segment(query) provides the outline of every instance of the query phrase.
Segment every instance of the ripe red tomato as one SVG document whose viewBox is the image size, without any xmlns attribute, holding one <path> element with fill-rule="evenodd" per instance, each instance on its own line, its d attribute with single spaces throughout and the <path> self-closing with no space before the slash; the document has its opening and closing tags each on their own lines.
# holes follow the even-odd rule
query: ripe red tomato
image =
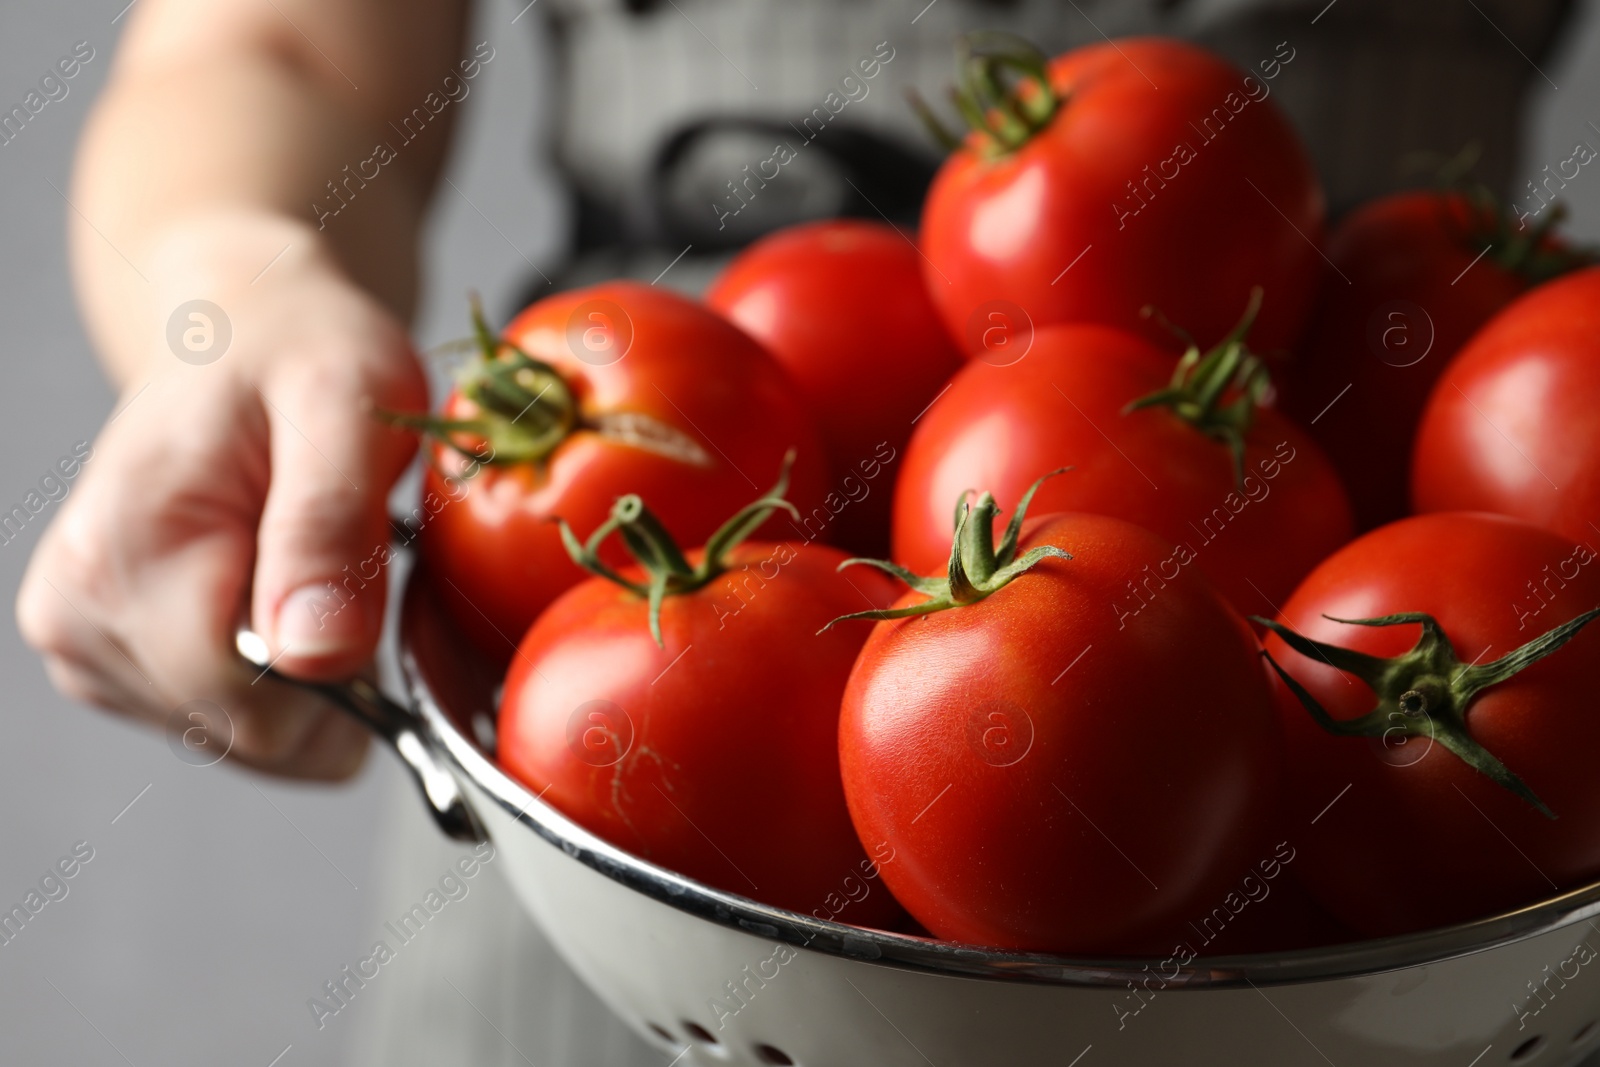
<svg viewBox="0 0 1600 1067">
<path fill-rule="evenodd" d="M 1008 106 L 967 86 L 970 108 L 989 117 L 943 165 L 930 188 L 921 218 L 926 280 L 949 330 L 972 351 L 982 350 L 991 327 L 1004 333 L 1066 322 L 1096 322 L 1141 332 L 1163 345 L 1172 339 L 1140 319 L 1141 307 L 1152 304 L 1208 345 L 1227 334 L 1253 286 L 1265 285 L 1269 300 L 1255 337 L 1263 351 L 1288 346 L 1297 338 L 1320 278 L 1324 200 L 1309 157 L 1287 119 L 1269 99 L 1271 85 L 1188 43 L 1137 37 L 1077 49 L 1049 62 L 1048 79 L 1024 77 Z M 1008 112 L 1031 121 L 1031 129 L 998 118 Z"/>
<path fill-rule="evenodd" d="M 921 254 L 908 238 L 889 226 L 865 221 L 837 220 L 796 226 L 762 239 L 732 261 L 708 291 L 705 301 L 760 340 L 801 386 L 821 431 L 836 485 L 828 510 L 807 517 L 806 530 L 834 525 L 830 539 L 860 552 L 883 554 L 887 552 L 892 478 L 883 476 L 903 451 L 914 421 L 962 363 L 962 355 L 941 326 L 923 283 Z"/>
<path fill-rule="evenodd" d="M 1578 259 L 1532 229 L 1521 235 L 1494 204 L 1457 192 L 1416 190 L 1379 198 L 1356 209 L 1336 227 L 1326 250 L 1337 271 L 1330 273 L 1286 385 L 1284 407 L 1311 431 L 1343 477 L 1361 529 L 1369 529 L 1408 513 L 1409 462 L 1416 427 L 1432 386 L 1459 349 L 1494 314 L 1532 284 L 1577 265 Z"/>
<path fill-rule="evenodd" d="M 1039 492 L 1038 509 L 1102 513 L 1144 526 L 1176 546 L 1146 572 L 1129 572 L 1114 602 L 1117 612 L 1134 613 L 1191 562 L 1240 610 L 1271 612 L 1315 563 L 1350 537 L 1349 507 L 1332 467 L 1305 433 L 1270 408 L 1258 408 L 1244 438 L 1242 488 L 1238 483 L 1230 449 L 1166 407 L 1123 412 L 1128 403 L 1166 387 L 1174 365 L 1169 355 L 1141 337 L 1100 325 L 1075 324 L 1040 330 L 1027 357 L 1009 367 L 971 362 L 917 424 L 897 487 L 894 529 L 895 558 L 917 573 L 935 573 L 948 555 L 950 502 L 972 486 L 988 486 L 1001 498 L 1015 498 L 1047 470 L 1071 465 L 1071 472 L 1046 484 Z"/>
<path fill-rule="evenodd" d="M 1230 920 L 1212 939 L 1204 940 L 1211 928 L 1202 920 L 1196 922 L 1201 935 L 1193 942 L 1202 957 L 1282 952 L 1346 943 L 1360 938 L 1339 922 L 1305 889 L 1292 864 L 1300 855 L 1293 842 L 1298 832 L 1288 832 L 1269 839 L 1278 842 L 1273 855 L 1257 860 L 1257 869 L 1240 881 L 1235 914 L 1229 909 Z M 1274 879 L 1267 876 L 1276 867 L 1280 871 Z"/>
<path fill-rule="evenodd" d="M 1281 756 L 1266 677 L 1248 627 L 1202 580 L 1180 573 L 1137 617 L 1119 619 L 1112 607 L 1128 579 L 1170 555 L 1170 546 L 1138 526 L 1103 516 L 1076 514 L 1043 517 L 1019 543 L 1013 526 L 988 566 L 979 535 L 994 513 L 986 493 L 965 524 L 964 572 L 976 591 L 931 614 L 881 621 L 863 648 L 844 695 L 839 740 L 846 798 L 862 841 L 889 841 L 896 857 L 881 873 L 900 902 L 937 937 L 1013 949 L 1080 953 L 1167 951 L 1174 937 L 1194 941 L 1187 923 L 1218 907 L 1257 860 L 1267 858 Z M 918 580 L 922 588 L 897 602 L 901 615 L 951 601 L 949 581 Z M 1072 553 L 1070 559 L 1036 557 L 1046 545 Z"/>
<path fill-rule="evenodd" d="M 1310 639 L 1379 660 L 1343 658 L 1335 649 L 1295 651 L 1275 634 L 1264 642 L 1268 653 L 1349 736 L 1337 736 L 1320 725 L 1287 685 L 1277 687 L 1287 746 L 1288 811 L 1306 828 L 1295 870 L 1319 901 L 1351 928 L 1373 937 L 1445 925 L 1524 905 L 1600 875 L 1600 784 L 1590 760 L 1600 748 L 1600 717 L 1593 715 L 1592 680 L 1600 663 L 1600 627 L 1584 630 L 1562 647 L 1496 685 L 1504 656 L 1600 605 L 1600 570 L 1593 550 L 1555 534 L 1497 515 L 1445 513 L 1402 520 L 1361 537 L 1323 562 L 1286 603 L 1277 623 Z M 1433 615 L 1448 643 L 1420 661 L 1387 667 L 1419 642 L 1420 624 L 1352 625 L 1335 620 L 1370 620 L 1397 613 Z M 1558 816 L 1548 819 L 1533 804 L 1456 755 L 1485 750 Z"/>
<path fill-rule="evenodd" d="M 776 467 L 788 449 L 798 450 L 791 500 L 808 511 L 823 502 L 827 478 L 821 444 L 791 380 L 755 341 L 697 302 L 647 285 L 615 282 L 548 297 L 528 307 L 506 329 L 502 338 L 537 363 L 521 367 L 516 352 L 501 350 L 473 370 L 477 402 L 459 386 L 444 404 L 446 437 L 493 458 L 481 465 L 444 442 L 435 443 L 420 506 L 405 523 L 409 531 L 420 530 L 423 552 L 452 616 L 489 655 L 507 657 L 540 610 L 584 576 L 563 550 L 553 517 L 586 532 L 602 524 L 619 495 L 646 493 L 669 530 L 688 544 L 701 544 L 716 526 L 707 516 L 727 515 L 761 489 L 753 478 Z M 613 564 L 627 561 L 621 546 L 610 544 L 603 550 Z"/>
<path fill-rule="evenodd" d="M 840 551 L 804 541 L 723 543 L 723 549 L 690 552 L 685 561 L 633 496 L 618 502 L 614 515 L 634 515 L 623 526 L 684 566 L 665 570 L 658 641 L 652 637 L 651 607 L 643 588 L 653 573 L 633 566 L 619 574 L 636 589 L 596 576 L 559 597 L 528 631 L 509 670 L 499 715 L 498 758 L 507 770 L 581 825 L 625 850 L 710 885 L 797 911 L 864 925 L 887 926 L 901 913 L 888 892 L 872 882 L 889 851 L 867 855 L 852 828 L 844 802 L 837 757 L 838 707 L 847 677 L 870 626 L 858 621 L 815 636 L 821 626 L 841 613 L 886 605 L 895 597 L 888 579 L 872 573 L 840 574 Z"/>
<path fill-rule="evenodd" d="M 1600 518 L 1600 266 L 1551 281 L 1526 294 L 1490 321 L 1448 366 L 1431 395 L 1418 432 L 1412 467 L 1412 497 L 1418 511 L 1483 510 L 1513 516 L 1581 541 L 1595 539 Z"/>
</svg>

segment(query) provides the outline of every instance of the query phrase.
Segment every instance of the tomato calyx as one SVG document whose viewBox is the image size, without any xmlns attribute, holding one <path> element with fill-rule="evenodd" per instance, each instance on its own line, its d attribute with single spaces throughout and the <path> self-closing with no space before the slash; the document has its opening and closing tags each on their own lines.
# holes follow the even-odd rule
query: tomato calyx
<svg viewBox="0 0 1600 1067">
<path fill-rule="evenodd" d="M 1000 31 L 975 31 L 960 36 L 957 43 L 957 84 L 950 89 L 950 98 L 970 131 L 968 138 L 984 157 L 994 158 L 1017 151 L 1048 125 L 1063 103 L 1049 82 L 1046 56 L 1035 45 L 1016 35 Z M 936 142 L 949 153 L 962 147 L 963 139 L 949 129 L 913 89 L 907 99 Z"/>
<path fill-rule="evenodd" d="M 692 566 L 672 535 L 636 493 L 618 497 L 607 520 L 594 530 L 586 542 L 581 542 L 564 520 L 557 518 L 561 539 L 575 565 L 647 599 L 650 632 L 658 647 L 665 647 L 660 625 L 661 606 L 667 596 L 684 595 L 704 587 L 726 571 L 725 555 L 757 530 L 777 510 L 785 510 L 798 520 L 800 511 L 785 498 L 795 454 L 791 449 L 785 456 L 777 483 L 765 495 L 740 509 L 712 534 L 705 544 L 700 562 Z M 645 582 L 629 579 L 605 563 L 598 555 L 599 546 L 613 533 L 617 533 L 632 556 L 645 571 Z"/>
<path fill-rule="evenodd" d="M 473 336 L 470 342 L 480 355 L 458 378 L 459 394 L 477 409 L 477 415 L 463 419 L 404 412 L 379 411 L 375 414 L 391 424 L 431 436 L 469 459 L 480 463 L 507 464 L 544 461 L 581 423 L 576 399 L 565 377 L 554 367 L 527 354 L 517 346 L 494 335 L 484 317 L 479 301 L 472 299 Z M 476 440 L 470 447 L 459 439 L 464 435 Z"/>
<path fill-rule="evenodd" d="M 711 459 L 699 443 L 682 431 L 643 413 L 605 412 L 586 419 L 570 382 L 555 366 L 532 356 L 515 344 L 495 335 L 488 325 L 476 297 L 472 301 L 473 337 L 459 343 L 476 350 L 478 356 L 457 378 L 457 392 L 477 410 L 473 416 L 458 418 L 382 410 L 374 413 L 389 424 L 430 436 L 475 464 L 504 466 L 543 462 L 576 431 L 587 430 L 605 438 L 693 466 L 711 466 Z"/>
<path fill-rule="evenodd" d="M 1456 232 L 1463 250 L 1483 253 L 1486 259 L 1533 286 L 1596 262 L 1593 249 L 1566 245 L 1552 236 L 1553 232 L 1568 216 L 1565 203 L 1554 203 L 1544 210 L 1542 219 L 1530 226 L 1515 209 L 1502 204 L 1490 190 L 1480 185 L 1456 190 L 1465 198 L 1469 217 L 1465 227 L 1455 218 L 1449 223 Z"/>
<path fill-rule="evenodd" d="M 922 577 L 891 561 L 856 557 L 841 562 L 839 569 L 862 564 L 882 570 L 928 598 L 918 604 L 851 613 L 830 621 L 819 633 L 825 632 L 838 623 L 856 619 L 884 620 L 917 616 L 976 603 L 1009 584 L 1047 558 L 1073 559 L 1070 553 L 1053 545 L 1037 546 L 1018 558 L 1017 553 L 1020 534 L 1029 504 L 1043 482 L 1072 468 L 1060 468 L 1037 479 L 1021 497 L 998 545 L 994 541 L 992 525 L 1001 512 L 992 494 L 985 491 L 974 506 L 967 500 L 970 490 L 962 493 L 955 508 L 952 547 L 946 574 Z"/>
<path fill-rule="evenodd" d="M 1507 272 L 1521 278 L 1530 287 L 1596 262 L 1595 249 L 1567 245 L 1551 237 L 1554 230 L 1569 214 L 1565 203 L 1551 203 L 1542 220 L 1530 227 L 1525 220 L 1526 214 L 1506 204 L 1485 184 L 1467 180 L 1481 155 L 1481 145 L 1471 141 L 1456 155 L 1442 162 L 1437 169 L 1437 186 L 1445 193 L 1460 196 L 1467 211 L 1465 224 L 1442 204 L 1444 227 L 1454 232 L 1462 249 L 1475 255 L 1481 254 Z"/>
<path fill-rule="evenodd" d="M 1253 423 L 1257 407 L 1264 400 L 1271 383 L 1264 362 L 1245 345 L 1245 338 L 1260 309 L 1264 291 L 1258 286 L 1252 289 L 1245 311 L 1233 330 L 1210 350 L 1203 353 L 1190 335 L 1165 320 L 1154 308 L 1144 308 L 1145 317 L 1154 317 L 1187 342 L 1187 349 L 1178 362 L 1168 386 L 1128 403 L 1122 414 L 1152 407 L 1164 407 L 1211 439 L 1223 444 L 1230 450 L 1236 485 L 1243 490 L 1245 439 Z"/>
<path fill-rule="evenodd" d="M 1317 658 L 1364 681 L 1378 697 L 1376 709 L 1352 720 L 1334 720 L 1315 698 L 1264 650 L 1261 654 L 1323 730 L 1337 736 L 1359 736 L 1387 740 L 1396 735 L 1434 740 L 1477 771 L 1514 793 L 1550 819 L 1557 817 L 1520 778 L 1469 734 L 1465 721 L 1472 702 L 1484 690 L 1503 682 L 1559 649 L 1600 613 L 1597 607 L 1537 637 L 1489 664 L 1462 663 L 1436 618 L 1425 613 L 1400 613 L 1369 619 L 1340 619 L 1324 616 L 1334 622 L 1362 626 L 1421 625 L 1422 633 L 1412 649 L 1396 657 L 1384 658 L 1309 639 L 1282 624 L 1256 616 L 1250 619 L 1270 630 L 1301 655 Z"/>
</svg>

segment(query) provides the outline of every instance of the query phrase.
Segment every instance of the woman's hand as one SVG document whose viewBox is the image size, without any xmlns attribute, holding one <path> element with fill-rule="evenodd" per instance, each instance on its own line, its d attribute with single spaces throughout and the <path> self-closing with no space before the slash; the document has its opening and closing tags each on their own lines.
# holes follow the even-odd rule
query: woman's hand
<svg viewBox="0 0 1600 1067">
<path fill-rule="evenodd" d="M 24 638 L 44 655 L 54 683 L 67 694 L 162 725 L 189 700 L 215 701 L 231 719 L 233 758 L 272 772 L 319 778 L 345 777 L 359 766 L 366 740 L 363 729 L 313 696 L 257 676 L 233 650 L 235 626 L 246 618 L 269 640 L 278 670 L 304 678 L 332 679 L 358 671 L 371 657 L 383 618 L 385 575 L 370 580 L 379 547 L 387 544 L 386 494 L 412 454 L 415 441 L 374 419 L 372 407 L 419 410 L 427 404 L 425 379 L 400 323 L 345 274 L 314 228 L 275 217 L 209 219 L 164 242 L 153 257 L 151 308 L 175 308 L 192 298 L 210 299 L 224 314 L 232 336 L 221 355 L 169 348 L 164 331 L 146 330 L 156 346 L 94 443 L 93 457 L 33 555 L 19 598 L 18 616 Z"/>
<path fill-rule="evenodd" d="M 413 441 L 374 420 L 370 408 L 417 409 L 426 405 L 425 381 L 401 325 L 417 292 L 417 232 L 458 108 L 448 108 L 404 141 L 390 124 L 464 78 L 465 0 L 143 0 L 130 11 L 108 83 L 84 129 L 67 212 L 77 297 L 97 353 L 123 392 L 78 480 L 36 549 L 17 601 L 20 627 L 63 692 L 152 722 L 177 726 L 192 744 L 191 700 L 220 704 L 232 726 L 217 731 L 235 759 L 273 772 L 332 779 L 354 772 L 366 747 L 362 729 L 314 697 L 246 668 L 232 645 L 235 627 L 247 618 L 269 642 L 279 671 L 316 680 L 350 675 L 365 666 L 380 630 L 386 575 L 373 576 L 374 553 L 387 539 L 385 495 L 412 453 Z M 378 177 L 354 177 L 351 168 L 393 140 L 401 145 Z M 198 299 L 214 305 L 211 339 L 185 306 Z"/>
</svg>

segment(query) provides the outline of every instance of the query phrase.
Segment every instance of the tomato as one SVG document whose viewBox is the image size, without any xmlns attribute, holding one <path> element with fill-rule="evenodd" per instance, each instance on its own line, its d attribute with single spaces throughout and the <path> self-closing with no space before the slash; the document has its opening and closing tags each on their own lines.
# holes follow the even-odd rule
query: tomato
<svg viewBox="0 0 1600 1067">
<path fill-rule="evenodd" d="M 800 385 L 821 430 L 836 485 L 829 509 L 811 517 L 806 529 L 836 524 L 834 541 L 857 551 L 881 554 L 887 551 L 892 478 L 882 476 L 903 450 L 916 418 L 961 365 L 962 355 L 940 324 L 923 283 L 921 255 L 911 240 L 887 225 L 863 221 L 839 220 L 795 226 L 762 239 L 732 261 L 708 291 L 705 301 L 760 340 Z"/>
<path fill-rule="evenodd" d="M 1195 922 L 1200 935 L 1191 943 L 1200 949 L 1199 955 L 1208 957 L 1281 952 L 1346 943 L 1360 939 L 1317 902 L 1294 872 L 1293 864 L 1300 854 L 1293 842 L 1296 834 L 1288 833 L 1275 838 L 1279 842 L 1272 855 L 1257 860 L 1257 869 L 1240 879 L 1236 896 L 1225 913 L 1229 920 L 1212 936 L 1211 931 L 1222 919 L 1217 913 Z"/>
<path fill-rule="evenodd" d="M 1531 227 L 1521 235 L 1493 203 L 1458 192 L 1416 190 L 1376 199 L 1354 210 L 1335 230 L 1326 249 L 1333 266 L 1287 383 L 1284 407 L 1307 427 L 1337 467 L 1349 490 L 1359 529 L 1369 529 L 1408 513 L 1409 456 L 1417 425 L 1430 390 L 1454 355 L 1490 317 L 1537 281 L 1573 267 L 1578 261 Z"/>
<path fill-rule="evenodd" d="M 1288 346 L 1297 338 L 1320 278 L 1324 199 L 1310 159 L 1287 119 L 1270 100 L 1271 81 L 1294 52 L 1262 59 L 1266 79 L 1244 74 L 1208 51 L 1172 39 L 1132 38 L 1079 48 L 1043 65 L 1043 57 L 1010 51 L 990 62 L 990 71 L 1033 67 L 1006 102 L 985 91 L 984 78 L 969 78 L 964 93 L 967 113 L 988 116 L 937 172 L 925 202 L 921 226 L 927 284 L 951 333 L 991 359 L 992 338 L 1063 322 L 1095 322 L 1145 333 L 1160 344 L 1172 339 L 1140 318 L 1141 308 L 1152 304 L 1208 345 L 1225 335 L 1253 286 L 1266 285 L 1269 301 L 1255 337 L 1263 351 Z"/>
<path fill-rule="evenodd" d="M 711 886 L 817 916 L 879 927 L 893 922 L 901 911 L 875 877 L 887 851 L 868 855 L 854 834 L 844 802 L 837 757 L 838 707 L 847 677 L 870 626 L 858 621 L 816 637 L 816 631 L 837 614 L 892 602 L 893 586 L 879 574 L 839 574 L 843 553 L 815 543 L 737 541 L 751 530 L 745 511 L 713 538 L 713 547 L 682 556 L 636 497 L 624 497 L 598 539 L 619 528 L 648 545 L 652 568 L 634 567 L 583 582 L 557 599 L 526 634 L 507 676 L 499 717 L 498 758 L 505 768 L 573 820 L 621 848 Z M 588 568 L 606 575 L 593 538 L 578 554 Z M 654 621 L 646 587 L 658 580 L 665 594 Z"/>
<path fill-rule="evenodd" d="M 787 450 L 798 449 L 792 499 L 808 512 L 823 503 L 827 478 L 820 440 L 787 375 L 752 339 L 700 304 L 669 292 L 634 283 L 616 282 L 548 297 L 525 309 L 505 330 L 502 339 L 534 362 L 481 338 L 494 357 L 481 359 L 468 383 L 446 399 L 443 420 L 420 420 L 449 440 L 435 442 L 419 508 L 404 522 L 410 537 L 420 532 L 423 553 L 453 618 L 487 653 L 505 658 L 542 608 L 584 576 L 563 550 L 553 517 L 586 532 L 604 522 L 615 499 L 625 493 L 645 493 L 669 530 L 689 544 L 702 543 L 715 527 L 705 516 L 729 513 L 760 489 L 750 475 L 776 467 Z M 612 543 L 603 550 L 613 564 L 627 561 L 621 547 Z"/>
<path fill-rule="evenodd" d="M 1190 572 L 1176 575 L 1135 618 L 1120 618 L 1113 608 L 1129 580 L 1168 556 L 1172 548 L 1152 533 L 1121 520 L 1089 514 L 1050 515 L 1031 524 L 1020 541 L 1014 521 L 996 550 L 986 534 L 996 509 L 985 493 L 957 535 L 965 592 L 949 579 L 920 579 L 869 636 L 844 693 L 839 740 L 845 796 L 863 842 L 889 841 L 896 857 L 881 873 L 906 910 L 940 938 L 1012 949 L 1076 953 L 1168 951 L 1176 937 L 1194 941 L 1188 923 L 1219 907 L 1256 861 L 1266 859 L 1281 757 L 1266 675 L 1247 625 Z"/>
<path fill-rule="evenodd" d="M 1512 516 L 1558 531 L 1568 538 L 1589 541 L 1597 537 L 1595 523 L 1600 522 L 1600 266 L 1573 273 L 1529 292 L 1490 321 L 1446 369 L 1429 399 L 1418 433 L 1412 468 L 1412 496 L 1418 511 L 1483 510 Z"/>
<path fill-rule="evenodd" d="M 1348 926 L 1372 937 L 1440 926 L 1522 906 L 1600 876 L 1600 785 L 1590 762 L 1600 747 L 1600 718 L 1592 713 L 1593 678 L 1600 665 L 1600 627 L 1584 630 L 1519 672 L 1503 658 L 1600 605 L 1600 571 L 1592 548 L 1503 516 L 1443 513 L 1402 520 L 1361 537 L 1323 562 L 1286 603 L 1276 626 L 1323 645 L 1293 649 L 1279 635 L 1268 636 L 1264 648 L 1340 732 L 1326 729 L 1287 684 L 1277 686 L 1287 746 L 1288 809 L 1306 830 L 1295 869 L 1313 895 Z M 1425 630 L 1419 622 L 1355 625 L 1336 620 L 1377 620 L 1398 613 L 1423 613 L 1435 619 L 1443 640 L 1410 655 Z M 1340 655 L 1349 649 L 1372 660 Z"/>
<path fill-rule="evenodd" d="M 1132 614 L 1191 563 L 1240 609 L 1270 612 L 1316 562 L 1350 537 L 1350 516 L 1344 493 L 1329 463 L 1305 433 L 1270 408 L 1257 408 L 1247 417 L 1228 405 L 1188 420 L 1175 408 L 1157 406 L 1123 413 L 1130 402 L 1167 387 L 1174 366 L 1166 352 L 1136 335 L 1099 325 L 1073 324 L 1040 330 L 1027 357 L 1007 367 L 972 361 L 917 424 L 897 487 L 894 523 L 895 559 L 921 574 L 938 570 L 948 553 L 949 502 L 972 486 L 987 486 L 1003 498 L 1018 496 L 1035 479 L 1053 467 L 1072 466 L 1072 471 L 1041 488 L 1038 508 L 1107 514 L 1148 528 L 1175 546 L 1147 572 L 1131 573 L 1114 601 L 1117 611 Z M 1242 480 L 1230 447 L 1205 432 L 1228 430 L 1231 420 L 1243 429 Z M 1193 368 L 1199 377 L 1230 369 L 1221 362 Z"/>
</svg>

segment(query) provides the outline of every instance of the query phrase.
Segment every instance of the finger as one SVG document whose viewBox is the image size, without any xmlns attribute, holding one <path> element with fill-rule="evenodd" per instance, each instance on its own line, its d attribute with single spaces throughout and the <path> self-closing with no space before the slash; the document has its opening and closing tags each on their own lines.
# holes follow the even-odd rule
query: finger
<svg viewBox="0 0 1600 1067">
<path fill-rule="evenodd" d="M 303 734 L 298 748 L 283 753 L 282 757 L 269 763 L 257 761 L 250 763 L 256 768 L 276 775 L 313 780 L 337 781 L 349 778 L 359 771 L 370 748 L 371 735 L 368 728 L 338 709 L 329 709 L 315 720 L 312 727 Z"/>
<path fill-rule="evenodd" d="M 147 702 L 145 696 L 128 690 L 107 677 L 94 665 L 60 656 L 46 655 L 44 661 L 47 676 L 59 693 L 78 703 L 91 705 L 108 710 L 124 711 L 142 706 Z M 142 714 L 134 712 L 137 717 L 148 719 L 156 718 L 152 707 Z"/>
<path fill-rule="evenodd" d="M 16 614 L 25 640 L 44 654 L 51 679 L 66 695 L 167 728 L 195 702 L 204 702 L 208 740 L 233 761 L 297 777 L 342 778 L 360 767 L 366 736 L 347 716 L 314 696 L 256 676 L 232 647 L 255 553 L 255 525 L 264 475 L 253 488 L 240 464 L 228 461 L 225 439 L 238 444 L 244 414 L 213 395 L 204 403 L 182 405 L 191 414 L 190 433 L 177 443 L 150 430 L 171 417 L 154 387 L 149 407 L 132 412 L 96 445 L 95 460 L 40 541 L 19 594 Z M 227 480 L 215 477 L 218 465 L 235 472 Z"/>
<path fill-rule="evenodd" d="M 280 671 L 321 679 L 348 675 L 370 659 L 381 629 L 388 550 L 387 495 L 415 448 L 413 439 L 378 422 L 365 407 L 416 409 L 426 404 L 425 385 L 403 338 L 393 338 L 388 352 L 375 360 L 382 370 L 374 374 L 359 364 L 301 360 L 299 370 L 262 383 L 261 398 L 269 426 L 271 478 L 258 536 L 252 610 L 256 628 L 268 639 Z"/>
<path fill-rule="evenodd" d="M 47 671 L 57 688 L 72 699 L 114 709 L 147 721 L 157 721 L 165 714 L 166 697 L 136 660 L 137 652 L 114 621 L 115 611 L 107 606 L 120 600 L 120 587 L 110 553 L 101 549 L 99 540 L 70 536 L 75 528 L 81 534 L 86 523 L 84 505 L 97 512 L 90 480 L 86 475 L 77 495 L 66 502 L 62 515 L 45 530 L 24 574 L 15 608 L 18 629 L 26 643 L 44 657 Z"/>
<path fill-rule="evenodd" d="M 346 716 L 316 695 L 275 680 L 243 660 L 234 647 L 237 613 L 249 575 L 249 547 L 220 532 L 187 542 L 182 552 L 143 562 L 138 590 L 129 610 L 132 625 L 143 635 L 137 646 L 141 662 L 171 693 L 173 710 L 201 700 L 214 707 L 222 721 L 214 739 L 235 761 L 266 770 L 318 777 L 346 774 L 359 765 L 366 738 L 359 729 L 344 729 Z M 318 739 L 334 747 L 318 750 Z"/>
</svg>

